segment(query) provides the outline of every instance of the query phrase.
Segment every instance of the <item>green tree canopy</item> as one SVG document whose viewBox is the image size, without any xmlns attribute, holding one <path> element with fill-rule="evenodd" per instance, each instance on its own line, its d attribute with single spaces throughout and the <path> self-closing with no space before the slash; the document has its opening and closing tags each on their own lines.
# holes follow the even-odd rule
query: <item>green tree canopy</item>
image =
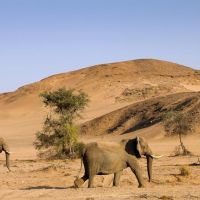
<svg viewBox="0 0 200 200">
<path fill-rule="evenodd" d="M 72 89 L 66 90 L 65 88 L 61 88 L 52 92 L 45 92 L 39 95 L 42 97 L 43 102 L 46 106 L 50 108 L 50 111 L 45 120 L 44 125 L 42 130 L 36 134 L 36 139 L 34 143 L 35 147 L 39 150 L 43 149 L 47 149 L 50 154 L 63 155 L 70 155 L 75 154 L 78 146 L 78 128 L 75 124 L 74 121 L 77 117 L 81 117 L 80 113 L 87 105 L 89 100 L 87 94 L 82 91 L 76 91 Z"/>
</svg>

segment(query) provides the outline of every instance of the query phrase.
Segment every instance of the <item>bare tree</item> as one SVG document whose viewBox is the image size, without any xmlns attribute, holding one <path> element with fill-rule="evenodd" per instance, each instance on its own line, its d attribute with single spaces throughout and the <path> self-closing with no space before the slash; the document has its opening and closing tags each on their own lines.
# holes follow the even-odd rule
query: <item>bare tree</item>
<svg viewBox="0 0 200 200">
<path fill-rule="evenodd" d="M 179 136 L 179 140 L 180 144 L 177 148 L 176 153 L 178 155 L 182 154 L 183 155 L 190 155 L 191 153 L 191 152 L 187 150 L 183 142 L 182 137 L 182 136 L 187 134 L 191 132 L 192 130 L 192 126 L 190 122 L 189 123 L 187 114 L 180 113 L 180 112 L 179 112 L 172 111 L 168 112 L 164 115 L 163 120 L 164 125 L 165 129 L 169 136 L 170 135 L 177 135 Z"/>
</svg>

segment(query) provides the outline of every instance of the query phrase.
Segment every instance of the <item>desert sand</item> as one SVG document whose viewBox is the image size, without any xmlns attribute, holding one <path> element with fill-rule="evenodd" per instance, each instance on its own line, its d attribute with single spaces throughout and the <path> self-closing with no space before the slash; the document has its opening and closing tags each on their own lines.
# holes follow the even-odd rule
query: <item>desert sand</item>
<svg viewBox="0 0 200 200">
<path fill-rule="evenodd" d="M 200 72 L 184 66 L 164 61 L 149 59 L 141 59 L 139 60 L 99 65 L 86 68 L 72 72 L 52 76 L 35 83 L 24 86 L 13 92 L 0 94 L 0 137 L 3 137 L 8 143 L 12 152 L 11 163 L 12 172 L 6 172 L 4 155 L 0 153 L 0 199 L 4 200 L 17 199 L 81 199 L 139 199 L 200 199 L 200 167 L 190 165 L 196 162 L 200 152 L 200 130 L 198 124 L 200 80 Z M 80 140 L 86 143 L 93 141 L 118 141 L 124 138 L 132 138 L 138 135 L 145 137 L 148 141 L 154 153 L 165 155 L 161 159 L 154 160 L 153 171 L 153 182 L 149 184 L 147 180 L 146 163 L 146 159 L 140 159 L 139 162 L 142 168 L 146 184 L 145 188 L 138 188 L 135 177 L 129 169 L 124 170 L 119 187 L 112 187 L 112 175 L 102 176 L 96 176 L 95 181 L 96 188 L 87 189 L 87 181 L 82 188 L 77 189 L 73 188 L 73 182 L 80 168 L 80 159 L 72 160 L 55 160 L 51 161 L 41 160 L 37 158 L 37 153 L 33 146 L 33 142 L 35 138 L 35 133 L 41 129 L 44 118 L 47 112 L 38 95 L 43 91 L 48 90 L 53 90 L 60 87 L 64 87 L 84 90 L 89 95 L 90 101 L 89 105 L 82 114 L 83 118 L 77 121 L 78 125 L 86 124 L 87 128 L 85 132 L 80 134 Z M 172 157 L 170 156 L 174 148 L 178 143 L 178 138 L 166 136 L 161 120 L 156 121 L 148 126 L 133 130 L 129 129 L 135 124 L 134 118 L 130 118 L 122 124 L 113 133 L 108 133 L 109 125 L 115 125 L 114 120 L 125 113 L 126 110 L 132 109 L 136 115 L 139 111 L 143 111 L 146 105 L 150 106 L 159 102 L 161 105 L 170 106 L 176 105 L 168 100 L 172 98 L 168 95 L 175 95 L 172 97 L 178 105 L 190 99 L 189 104 L 182 109 L 191 113 L 191 118 L 194 122 L 195 128 L 195 132 L 183 138 L 184 143 L 195 156 L 188 156 Z M 189 171 L 189 176 L 180 176 L 180 167 L 187 166 Z M 153 110 L 150 114 L 146 112 L 148 116 L 152 115 L 156 119 L 160 115 Z M 105 121 L 113 117 L 113 121 Z M 152 119 L 147 117 L 147 122 Z M 146 107 L 147 111 L 151 107 Z"/>
</svg>

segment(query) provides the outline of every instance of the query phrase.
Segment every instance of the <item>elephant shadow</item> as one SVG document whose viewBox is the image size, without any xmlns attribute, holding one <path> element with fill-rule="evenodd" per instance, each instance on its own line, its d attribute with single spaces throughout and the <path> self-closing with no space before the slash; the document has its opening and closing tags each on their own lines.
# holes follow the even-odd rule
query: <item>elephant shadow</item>
<svg viewBox="0 0 200 200">
<path fill-rule="evenodd" d="M 58 187 L 48 186 L 42 185 L 44 186 L 40 186 L 28 187 L 21 190 L 33 190 L 44 189 L 48 189 L 46 190 L 50 189 L 48 190 L 55 189 L 62 190 L 66 189 L 75 188 L 74 186 L 64 187 Z"/>
</svg>

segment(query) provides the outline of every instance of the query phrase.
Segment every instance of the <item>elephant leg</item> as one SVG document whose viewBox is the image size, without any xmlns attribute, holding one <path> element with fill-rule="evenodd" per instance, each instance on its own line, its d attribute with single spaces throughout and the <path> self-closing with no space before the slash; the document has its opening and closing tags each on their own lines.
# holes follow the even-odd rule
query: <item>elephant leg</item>
<svg viewBox="0 0 200 200">
<path fill-rule="evenodd" d="M 89 177 L 88 188 L 93 188 L 94 186 L 94 177 L 95 175 L 94 174 L 90 174 Z"/>
<path fill-rule="evenodd" d="M 88 180 L 89 176 L 89 168 L 87 160 L 83 158 L 83 161 L 82 159 L 85 171 L 84 176 L 80 177 L 82 178 L 77 178 L 74 182 L 75 187 L 77 187 L 77 188 L 82 186 L 84 183 L 84 182 Z"/>
<path fill-rule="evenodd" d="M 122 172 L 123 171 L 121 171 L 114 173 L 113 187 L 114 186 L 118 186 L 119 184 L 120 179 Z"/>
<path fill-rule="evenodd" d="M 89 164 L 88 169 L 89 179 L 88 183 L 88 187 L 90 188 L 94 187 L 94 179 L 95 175 L 97 175 L 99 171 L 99 165 L 98 160 L 92 160 Z"/>
<path fill-rule="evenodd" d="M 139 185 L 138 187 L 144 187 L 144 181 L 142 175 L 141 169 L 137 160 L 134 156 L 128 155 L 128 162 L 127 162 L 129 167 L 130 167 L 132 171 L 135 175 L 138 181 Z"/>
<path fill-rule="evenodd" d="M 74 183 L 75 187 L 77 187 L 77 188 L 82 186 L 87 179 L 89 178 L 88 175 L 85 174 L 84 176 L 80 178 L 75 180 Z"/>
</svg>

